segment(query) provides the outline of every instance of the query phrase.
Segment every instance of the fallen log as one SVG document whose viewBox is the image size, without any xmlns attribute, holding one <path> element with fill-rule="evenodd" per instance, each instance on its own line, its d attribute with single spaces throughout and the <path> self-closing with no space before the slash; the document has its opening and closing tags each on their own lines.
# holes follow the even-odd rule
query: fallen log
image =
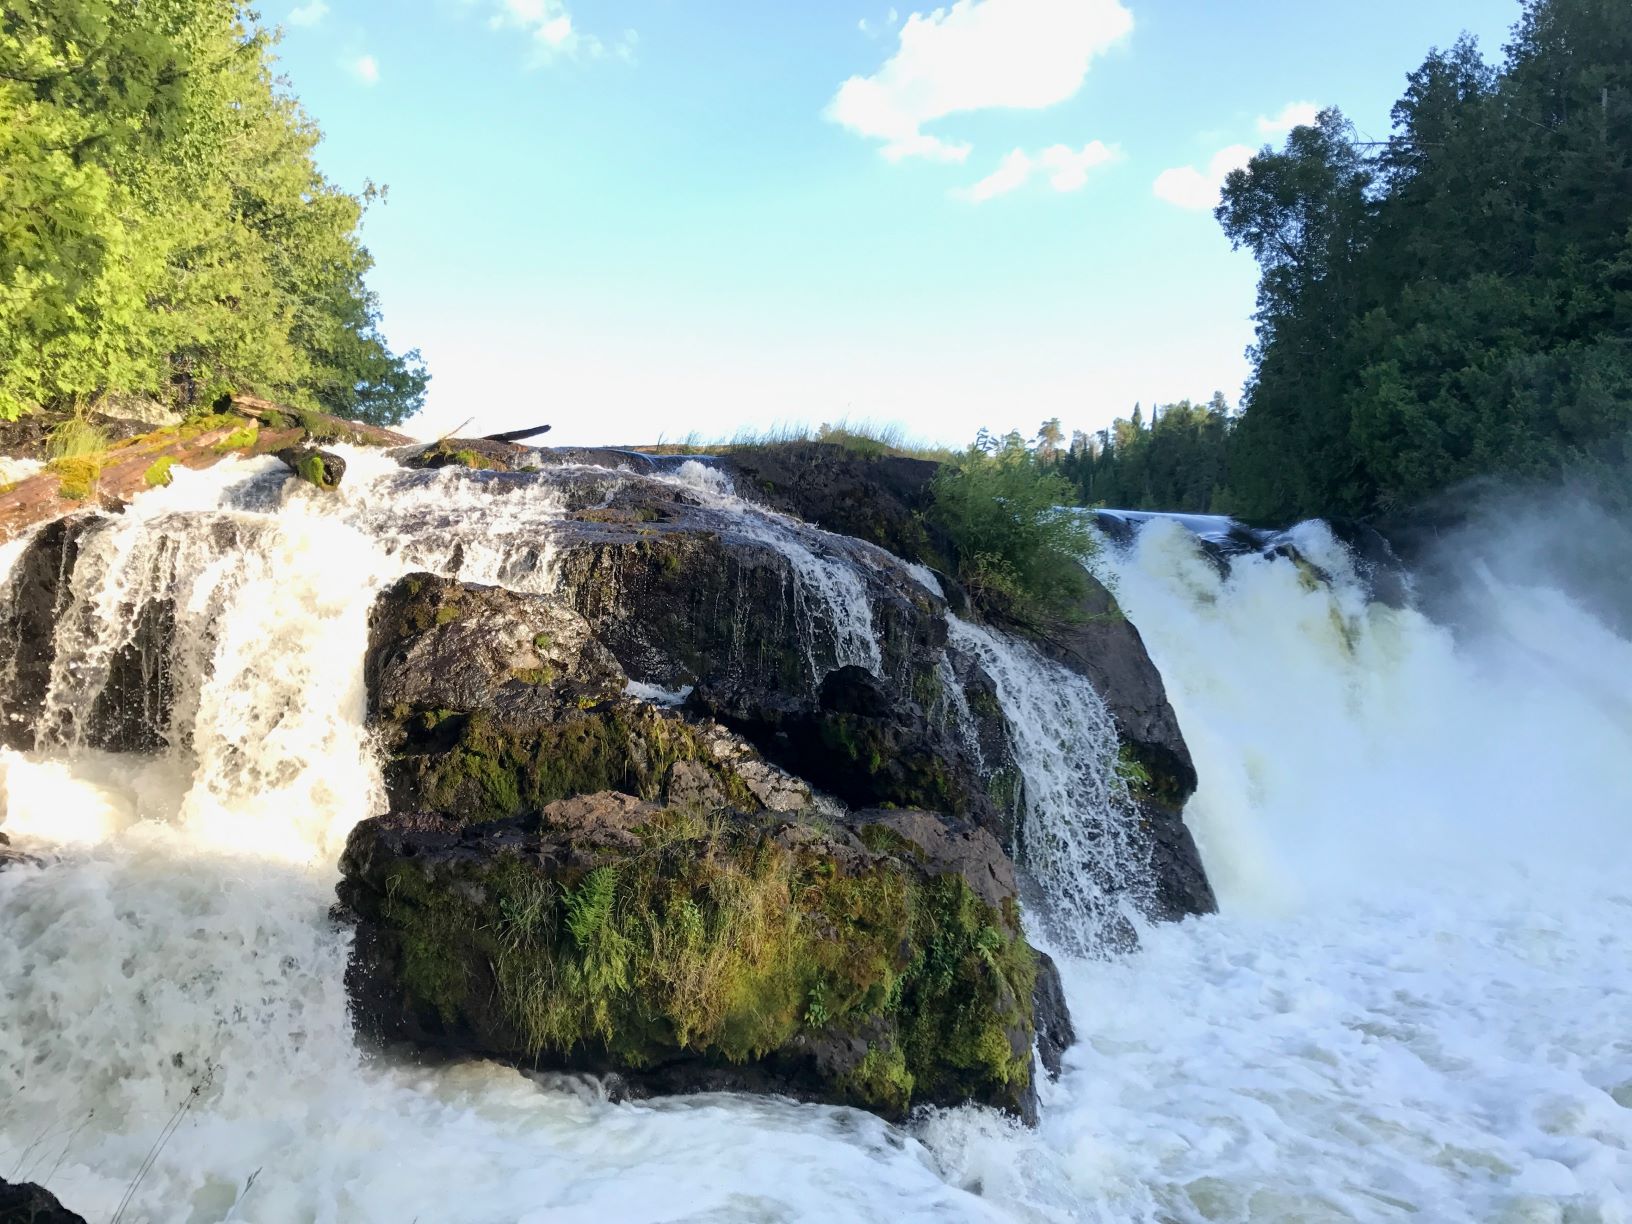
<svg viewBox="0 0 1632 1224">
<path fill-rule="evenodd" d="M 230 455 L 258 456 L 309 443 L 340 441 L 359 445 L 392 446 L 411 444 L 416 440 L 393 431 L 313 411 L 293 409 L 245 396 L 232 396 L 233 410 L 128 438 L 98 453 L 52 460 L 43 471 L 8 486 L 0 486 L 0 544 L 43 522 L 83 508 L 116 508 L 144 490 L 168 484 L 175 466 L 202 471 Z"/>
<path fill-rule="evenodd" d="M 541 435 L 550 431 L 551 425 L 546 424 L 525 429 L 491 434 L 482 436 L 483 440 L 497 442 L 518 443 L 530 438 Z"/>
</svg>

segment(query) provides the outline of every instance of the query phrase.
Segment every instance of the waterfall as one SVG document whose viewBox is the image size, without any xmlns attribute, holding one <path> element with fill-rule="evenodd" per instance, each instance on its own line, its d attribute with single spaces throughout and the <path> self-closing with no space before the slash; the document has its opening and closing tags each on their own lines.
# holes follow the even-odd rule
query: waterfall
<svg viewBox="0 0 1632 1224">
<path fill-rule="evenodd" d="M 1163 674 L 1202 781 L 1187 811 L 1224 904 L 1221 915 L 1143 930 L 1137 953 L 1083 957 L 1139 904 L 1140 849 L 1126 839 L 1115 741 L 1093 689 L 1024 647 L 969 622 L 949 621 L 951 644 L 991 675 L 1022 778 L 1021 861 L 1051 902 L 1048 918 L 1079 1035 L 1031 1133 L 975 1108 L 938 1111 L 902 1129 L 851 1111 L 731 1095 L 613 1104 L 603 1084 L 482 1064 L 423 1065 L 356 1047 L 343 983 L 350 933 L 330 918 L 338 850 L 350 825 L 384 803 L 364 714 L 361 662 L 373 594 L 404 572 L 420 568 L 542 593 L 557 590 L 557 525 L 648 476 L 580 467 L 512 481 L 458 470 L 407 473 L 387 458 L 347 448 L 348 484 L 323 498 L 263 459 L 186 472 L 85 533 L 62 608 L 38 742 L 0 755 L 0 808 L 15 849 L 48 861 L 0 871 L 0 1178 L 41 1180 L 88 1219 L 108 1220 L 170 1123 L 177 1127 L 139 1184 L 125 1221 L 346 1222 L 657 1219 L 1148 1221 L 1622 1219 L 1632 1195 L 1632 976 L 1625 864 L 1632 849 L 1632 644 L 1562 589 L 1474 562 L 1462 566 L 1479 619 L 1450 628 L 1416 610 L 1373 603 L 1344 549 L 1318 524 L 1289 537 L 1325 578 L 1285 556 L 1235 556 L 1223 572 L 1179 523 L 1148 521 L 1104 560 Z M 787 611 L 807 624 L 812 668 L 884 665 L 868 582 L 894 562 L 743 502 L 702 465 L 654 477 L 686 485 L 722 530 L 769 542 L 791 559 Z M 97 692 L 115 682 L 141 695 L 161 735 L 138 753 L 108 753 Z M 949 663 L 941 661 L 948 718 L 970 721 Z M 158 616 L 170 645 L 161 671 L 144 647 Z M 0 545 L 0 590 L 24 548 Z"/>
<path fill-rule="evenodd" d="M 1087 680 L 1045 660 L 1032 647 L 956 617 L 948 617 L 950 641 L 977 658 L 995 683 L 1022 780 L 1018 862 L 1031 884 L 1044 933 L 1052 943 L 1077 954 L 1110 951 L 1124 941 L 1127 926 L 1140 920 L 1139 904 L 1149 889 L 1149 846 L 1135 835 L 1137 826 L 1125 783 L 1118 773 L 1118 736 L 1103 701 Z"/>
</svg>

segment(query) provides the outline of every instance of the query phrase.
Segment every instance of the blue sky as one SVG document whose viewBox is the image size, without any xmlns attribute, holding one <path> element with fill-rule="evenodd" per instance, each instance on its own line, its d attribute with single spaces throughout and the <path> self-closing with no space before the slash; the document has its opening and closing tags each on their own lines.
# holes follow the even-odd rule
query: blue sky
<svg viewBox="0 0 1632 1224">
<path fill-rule="evenodd" d="M 1034 429 L 1046 417 L 1091 430 L 1143 403 L 1240 392 L 1256 274 L 1249 256 L 1232 252 L 1210 214 L 1218 173 L 1315 105 L 1339 104 L 1366 134 L 1386 135 L 1389 107 L 1427 50 L 1469 30 L 1495 55 L 1518 8 L 1511 0 L 966 0 L 939 10 L 836 0 L 801 6 L 666 0 L 288 0 L 262 17 L 285 28 L 280 67 L 326 134 L 318 159 L 329 177 L 354 190 L 370 177 L 391 189 L 365 226 L 392 343 L 421 348 L 434 378 L 419 429 L 440 433 L 470 418 L 484 432 L 549 420 L 560 443 L 627 443 L 839 419 L 897 422 L 920 438 L 963 444 L 981 427 Z"/>
</svg>

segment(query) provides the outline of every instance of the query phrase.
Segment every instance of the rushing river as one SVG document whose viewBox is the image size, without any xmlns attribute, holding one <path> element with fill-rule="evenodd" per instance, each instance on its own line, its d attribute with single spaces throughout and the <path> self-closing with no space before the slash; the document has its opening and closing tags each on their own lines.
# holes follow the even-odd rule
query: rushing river
<svg viewBox="0 0 1632 1224">
<path fill-rule="evenodd" d="M 71 730 L 108 659 L 101 626 L 145 583 L 166 582 L 198 656 L 176 683 L 187 749 L 148 759 L 81 752 L 0 753 L 0 801 L 14 842 L 54 862 L 0 872 L 0 1178 L 41 1181 L 91 1221 L 133 1221 L 461 1223 L 685 1220 L 1632 1221 L 1632 646 L 1563 593 L 1470 560 L 1458 631 L 1368 600 L 1346 556 L 1319 525 L 1296 534 L 1303 553 L 1333 576 L 1328 586 L 1285 559 L 1238 558 L 1223 576 L 1180 525 L 1156 520 L 1103 562 L 1164 676 L 1203 781 L 1187 811 L 1223 906 L 1218 916 L 1145 931 L 1140 951 L 1105 961 L 1060 957 L 1079 1037 L 1031 1132 L 980 1109 L 946 1110 L 901 1129 L 854 1111 L 730 1096 L 612 1104 L 595 1082 L 531 1077 L 495 1065 L 416 1066 L 358 1051 L 341 982 L 349 936 L 327 916 L 346 830 L 380 805 L 378 773 L 364 726 L 361 660 L 373 592 L 414 565 L 520 586 L 549 567 L 485 528 L 464 538 L 415 526 L 458 477 L 408 485 L 361 453 L 337 503 L 277 492 L 265 465 L 229 463 L 137 500 L 124 525 L 97 538 L 99 581 L 63 619 L 79 644 L 47 714 Z M 231 517 L 239 537 L 165 527 L 203 512 Z M 830 633 L 855 636 L 835 577 Z M 510 512 L 513 535 L 537 539 L 539 523 Z M 1013 692 L 1006 708 L 1047 708 L 1042 695 Z"/>
</svg>

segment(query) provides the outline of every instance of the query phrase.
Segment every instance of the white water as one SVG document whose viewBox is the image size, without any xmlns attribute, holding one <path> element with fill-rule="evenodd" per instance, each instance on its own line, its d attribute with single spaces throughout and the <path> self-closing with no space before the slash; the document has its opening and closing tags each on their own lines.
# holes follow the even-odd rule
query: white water
<svg viewBox="0 0 1632 1224">
<path fill-rule="evenodd" d="M 948 616 L 950 641 L 977 659 L 992 679 L 1009 725 L 1011 744 L 1023 780 L 1018 863 L 1040 901 L 1048 939 L 1065 951 L 1084 956 L 1111 950 L 1127 924 L 1137 922 L 1140 903 L 1148 898 L 1148 851 L 1133 834 L 1133 820 L 1126 787 L 1117 774 L 1117 735 L 1103 701 L 1086 679 L 1049 664 L 1029 645 L 1004 639 L 986 628 Z"/>
<path fill-rule="evenodd" d="M 189 711 L 194 748 L 131 773 L 129 759 L 6 756 L 1 763 L 5 826 L 22 848 L 61 857 L 48 868 L 0 871 L 0 1176 L 41 1179 L 90 1220 L 108 1220 L 165 1124 L 191 1100 L 123 1218 L 156 1221 L 497 1221 L 933 1219 L 1615 1221 L 1632 1220 L 1632 885 L 1625 880 L 1632 795 L 1632 650 L 1552 592 L 1495 586 L 1501 618 L 1460 644 L 1416 615 L 1365 607 L 1352 584 L 1308 590 L 1287 562 L 1242 561 L 1224 583 L 1175 528 L 1157 523 L 1118 569 L 1120 594 L 1165 674 L 1204 782 L 1190 809 L 1226 913 L 1146 933 L 1142 952 L 1115 961 L 1061 963 L 1081 1039 L 1031 1134 L 980 1110 L 945 1111 L 904 1132 L 855 1112 L 724 1097 L 612 1106 L 587 1085 L 536 1081 L 488 1064 L 432 1070 L 365 1058 L 353 1047 L 341 981 L 347 936 L 327 920 L 340 838 L 377 800 L 356 682 L 367 603 L 379 582 L 463 541 L 462 566 L 514 583 L 547 577 L 547 504 L 517 508 L 502 547 L 472 528 L 429 534 L 461 477 L 395 484 L 388 509 L 364 470 L 337 508 L 297 490 L 283 508 L 249 472 L 223 467 L 137 501 L 138 514 L 229 504 L 261 528 L 240 569 L 191 578 L 192 630 L 215 664 Z M 1309 540 L 1316 561 L 1342 571 L 1325 541 Z"/>
</svg>

